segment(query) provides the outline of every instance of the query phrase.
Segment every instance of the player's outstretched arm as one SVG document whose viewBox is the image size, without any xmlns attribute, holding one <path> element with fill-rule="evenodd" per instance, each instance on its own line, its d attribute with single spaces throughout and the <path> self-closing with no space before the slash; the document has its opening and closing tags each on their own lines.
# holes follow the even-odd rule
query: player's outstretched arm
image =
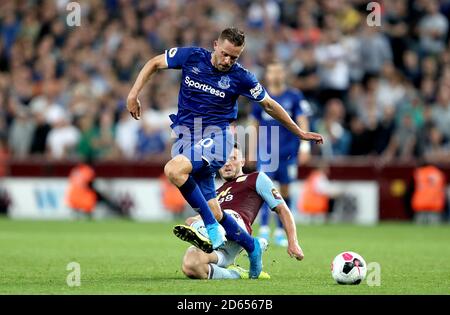
<svg viewBox="0 0 450 315">
<path fill-rule="evenodd" d="M 144 66 L 141 70 L 135 82 L 128 95 L 127 100 L 127 108 L 131 115 L 134 119 L 139 120 L 141 115 L 141 108 L 138 96 L 140 92 L 146 83 L 149 79 L 157 70 L 161 69 L 165 69 L 168 67 L 167 64 L 165 54 L 161 54 L 149 60 Z"/>
<path fill-rule="evenodd" d="M 291 212 L 285 203 L 280 204 L 274 209 L 277 213 L 283 225 L 288 241 L 288 246 L 287 251 L 290 256 L 294 257 L 298 260 L 301 260 L 305 257 L 302 250 L 298 243 L 296 228 L 295 221 L 293 216 Z"/>
<path fill-rule="evenodd" d="M 275 119 L 282 123 L 286 128 L 303 140 L 309 140 L 314 141 L 318 144 L 323 144 L 323 138 L 320 134 L 312 132 L 308 132 L 301 129 L 292 119 L 289 115 L 279 103 L 274 100 L 268 95 L 266 93 L 266 97 L 260 103 L 264 110 L 266 112 Z"/>
</svg>

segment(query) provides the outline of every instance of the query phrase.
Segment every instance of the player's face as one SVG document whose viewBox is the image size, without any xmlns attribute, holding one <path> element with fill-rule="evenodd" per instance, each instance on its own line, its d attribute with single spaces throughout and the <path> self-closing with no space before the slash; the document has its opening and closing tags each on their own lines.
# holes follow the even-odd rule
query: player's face
<svg viewBox="0 0 450 315">
<path fill-rule="evenodd" d="M 234 46 L 232 43 L 225 39 L 226 40 L 215 40 L 214 44 L 213 65 L 220 71 L 228 71 L 238 59 L 244 48 L 244 46 Z"/>
<path fill-rule="evenodd" d="M 227 181 L 231 181 L 242 173 L 242 169 L 245 163 L 245 162 L 239 149 L 234 148 L 230 157 L 226 163 L 219 171 L 220 174 L 223 179 Z"/>
<path fill-rule="evenodd" d="M 268 85 L 279 85 L 284 83 L 286 78 L 286 75 L 285 70 L 282 64 L 278 63 L 273 63 L 275 64 L 270 64 L 267 66 L 265 79 Z"/>
</svg>

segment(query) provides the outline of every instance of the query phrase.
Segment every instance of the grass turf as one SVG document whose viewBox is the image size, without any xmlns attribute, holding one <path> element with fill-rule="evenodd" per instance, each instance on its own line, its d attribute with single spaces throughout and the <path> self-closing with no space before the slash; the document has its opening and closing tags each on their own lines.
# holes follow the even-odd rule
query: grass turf
<svg viewBox="0 0 450 315">
<path fill-rule="evenodd" d="M 429 227 L 406 224 L 385 223 L 374 227 L 366 227 L 347 225 L 299 226 L 298 233 L 306 258 L 301 263 L 289 257 L 285 249 L 271 246 L 264 257 L 264 270 L 270 273 L 272 280 L 231 280 L 215 281 L 187 279 L 181 272 L 180 266 L 182 257 L 188 245 L 175 237 L 171 231 L 173 223 L 139 223 L 119 220 L 95 222 L 68 222 L 15 221 L 0 218 L 0 294 L 232 294 L 438 294 L 450 294 L 450 226 Z M 368 262 L 378 262 L 381 266 L 381 286 L 369 286 L 364 282 L 357 286 L 346 286 L 335 284 L 330 273 L 330 264 L 335 255 L 345 250 L 350 250 L 360 253 Z M 81 267 L 81 287 L 69 287 L 65 281 L 70 272 L 65 267 L 71 262 L 78 262 Z M 247 257 L 242 255 L 237 262 L 248 269 Z"/>
</svg>

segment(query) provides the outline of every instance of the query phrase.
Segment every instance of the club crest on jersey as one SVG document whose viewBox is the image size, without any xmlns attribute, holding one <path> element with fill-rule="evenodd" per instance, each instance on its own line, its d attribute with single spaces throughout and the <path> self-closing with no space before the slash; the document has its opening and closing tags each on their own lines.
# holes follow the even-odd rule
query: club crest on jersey
<svg viewBox="0 0 450 315">
<path fill-rule="evenodd" d="M 230 86 L 230 78 L 227 76 L 222 76 L 219 82 L 218 83 L 219 87 L 222 89 L 228 89 Z"/>
<path fill-rule="evenodd" d="M 278 189 L 272 188 L 271 192 L 272 192 L 273 197 L 276 199 L 281 200 L 282 198 L 280 194 L 277 190 Z"/>
</svg>

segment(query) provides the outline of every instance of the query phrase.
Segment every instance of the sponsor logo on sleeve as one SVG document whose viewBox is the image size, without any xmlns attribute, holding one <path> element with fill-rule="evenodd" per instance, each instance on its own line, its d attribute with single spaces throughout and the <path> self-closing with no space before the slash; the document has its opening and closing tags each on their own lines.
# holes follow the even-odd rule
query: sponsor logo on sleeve
<svg viewBox="0 0 450 315">
<path fill-rule="evenodd" d="M 262 87 L 260 83 L 259 83 L 252 89 L 250 89 L 250 93 L 252 96 L 252 97 L 256 99 L 262 92 L 263 91 Z"/>
<path fill-rule="evenodd" d="M 279 192 L 278 192 L 276 188 L 272 188 L 271 192 L 272 192 L 273 197 L 278 200 L 281 200 L 282 198 Z"/>
</svg>

